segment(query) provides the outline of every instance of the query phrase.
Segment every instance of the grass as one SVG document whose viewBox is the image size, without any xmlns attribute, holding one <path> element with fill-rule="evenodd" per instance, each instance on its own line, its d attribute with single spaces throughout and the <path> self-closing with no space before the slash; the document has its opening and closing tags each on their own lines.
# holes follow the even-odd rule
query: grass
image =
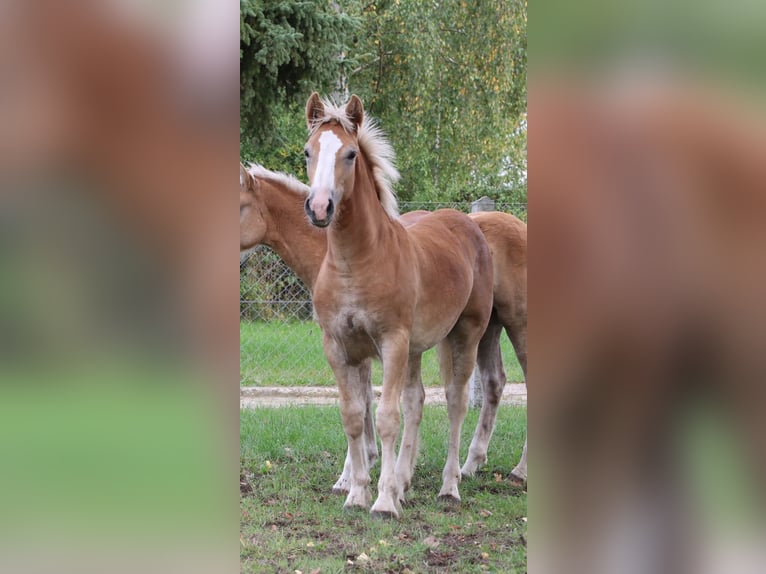
<svg viewBox="0 0 766 574">
<path fill-rule="evenodd" d="M 317 324 L 312 322 L 240 322 L 240 384 L 247 386 L 332 386 L 336 383 L 322 351 L 321 332 Z M 509 340 L 504 334 L 501 338 L 502 354 L 509 382 L 523 382 L 523 374 Z M 427 386 L 440 386 L 436 351 L 432 349 L 424 354 L 422 366 L 423 383 Z M 382 376 L 380 364 L 376 362 L 373 367 L 373 384 L 381 384 Z"/>
<path fill-rule="evenodd" d="M 309 573 L 372 572 L 501 572 L 526 572 L 526 491 L 510 484 L 506 477 L 519 457 L 526 425 L 526 409 L 515 407 L 501 407 L 487 465 L 473 478 L 462 481 L 460 488 L 462 502 L 455 507 L 436 500 L 446 453 L 448 421 L 445 407 L 426 407 L 421 428 L 421 448 L 412 488 L 400 520 L 373 520 L 367 512 L 343 511 L 343 498 L 329 492 L 342 468 L 346 445 L 337 407 L 290 407 L 241 411 L 241 469 L 252 490 L 241 496 L 241 572 Z M 463 429 L 463 460 L 479 413 L 470 410 Z M 374 498 L 380 467 L 378 462 L 372 469 L 372 489 Z"/>
</svg>

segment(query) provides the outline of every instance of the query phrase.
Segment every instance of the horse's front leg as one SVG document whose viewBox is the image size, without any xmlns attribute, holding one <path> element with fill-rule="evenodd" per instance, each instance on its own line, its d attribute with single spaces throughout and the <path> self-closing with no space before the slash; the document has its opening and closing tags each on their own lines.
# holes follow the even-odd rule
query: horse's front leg
<svg viewBox="0 0 766 574">
<path fill-rule="evenodd" d="M 401 500 L 403 503 L 403 493 L 409 489 L 411 482 L 418 453 L 419 427 L 421 422 L 425 395 L 421 377 L 421 354 L 409 356 L 408 377 L 402 395 L 402 406 L 404 417 L 404 430 L 395 471 L 397 481 L 402 487 Z"/>
<path fill-rule="evenodd" d="M 383 385 L 382 394 L 377 411 L 376 425 L 381 442 L 381 471 L 378 487 L 378 497 L 371 510 L 374 516 L 399 518 L 401 511 L 400 501 L 403 497 L 403 485 L 398 483 L 395 470 L 396 460 L 396 443 L 400 428 L 400 408 L 399 401 L 408 374 L 409 334 L 406 330 L 391 335 L 380 344 L 383 369 Z"/>
<path fill-rule="evenodd" d="M 364 432 L 367 458 L 370 468 L 377 460 L 379 455 L 378 451 L 376 433 L 375 434 L 373 411 L 373 402 L 374 398 L 371 375 L 371 360 L 366 360 L 359 366 L 360 378 L 361 381 L 367 381 L 365 397 L 366 409 L 364 424 Z M 348 494 L 350 489 L 351 475 L 351 451 L 349 446 L 346 456 L 342 473 L 334 485 L 332 489 L 333 494 Z"/>
<path fill-rule="evenodd" d="M 350 508 L 356 507 L 367 509 L 371 501 L 369 467 L 364 432 L 364 422 L 366 407 L 366 392 L 367 382 L 361 379 L 362 369 L 358 366 L 349 365 L 346 361 L 343 349 L 332 337 L 325 335 L 324 340 L 325 355 L 335 375 L 338 386 L 341 416 L 348 443 L 347 462 L 349 475 L 348 486 L 348 495 L 343 507 Z"/>
</svg>

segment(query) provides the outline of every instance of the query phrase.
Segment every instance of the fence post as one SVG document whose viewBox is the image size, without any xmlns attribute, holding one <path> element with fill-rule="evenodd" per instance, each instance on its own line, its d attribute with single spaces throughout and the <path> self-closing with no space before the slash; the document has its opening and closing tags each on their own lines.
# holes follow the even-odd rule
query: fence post
<svg viewBox="0 0 766 574">
<path fill-rule="evenodd" d="M 469 390 L 469 404 L 471 408 L 481 408 L 483 401 L 483 393 L 478 366 L 475 366 L 473 373 L 470 379 Z M 471 213 L 483 211 L 493 211 L 495 207 L 495 201 L 485 196 L 471 203 Z"/>
</svg>

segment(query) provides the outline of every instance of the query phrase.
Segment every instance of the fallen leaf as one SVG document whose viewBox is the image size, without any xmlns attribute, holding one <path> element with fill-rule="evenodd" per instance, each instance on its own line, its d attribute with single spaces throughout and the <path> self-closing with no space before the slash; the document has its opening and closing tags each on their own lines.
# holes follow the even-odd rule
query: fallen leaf
<svg viewBox="0 0 766 574">
<path fill-rule="evenodd" d="M 321 568 L 316 568 L 309 573 L 311 574 L 321 574 Z"/>
<path fill-rule="evenodd" d="M 487 559 L 489 558 L 489 554 L 486 552 L 482 552 L 481 554 L 481 558 L 486 560 Z"/>
<path fill-rule="evenodd" d="M 494 480 L 499 483 L 503 481 L 503 479 L 502 474 L 498 473 L 494 473 Z"/>
<path fill-rule="evenodd" d="M 390 545 L 390 543 L 385 540 L 379 540 L 378 544 L 385 547 Z"/>
<path fill-rule="evenodd" d="M 488 517 L 493 515 L 494 514 L 490 511 L 485 509 L 483 509 L 480 511 L 480 515 L 483 517 Z"/>
<path fill-rule="evenodd" d="M 365 553 L 361 553 L 361 554 L 357 556 L 356 560 L 359 562 L 366 563 L 364 562 L 369 562 L 370 560 L 369 556 Z"/>
<path fill-rule="evenodd" d="M 312 541 L 308 541 L 310 542 L 307 542 L 306 546 L 309 547 L 314 547 L 315 545 Z"/>
</svg>

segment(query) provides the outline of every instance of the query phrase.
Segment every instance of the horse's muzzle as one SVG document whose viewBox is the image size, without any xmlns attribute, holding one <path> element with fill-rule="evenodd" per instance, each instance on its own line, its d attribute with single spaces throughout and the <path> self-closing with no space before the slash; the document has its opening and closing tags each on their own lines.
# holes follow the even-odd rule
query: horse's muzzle
<svg viewBox="0 0 766 574">
<path fill-rule="evenodd" d="M 313 196 L 308 196 L 304 205 L 304 209 L 310 220 L 313 225 L 322 228 L 326 227 L 331 223 L 334 210 L 334 203 L 332 199 L 328 197 L 328 203 L 325 212 L 324 218 L 317 218 L 317 215 L 311 207 Z"/>
</svg>

